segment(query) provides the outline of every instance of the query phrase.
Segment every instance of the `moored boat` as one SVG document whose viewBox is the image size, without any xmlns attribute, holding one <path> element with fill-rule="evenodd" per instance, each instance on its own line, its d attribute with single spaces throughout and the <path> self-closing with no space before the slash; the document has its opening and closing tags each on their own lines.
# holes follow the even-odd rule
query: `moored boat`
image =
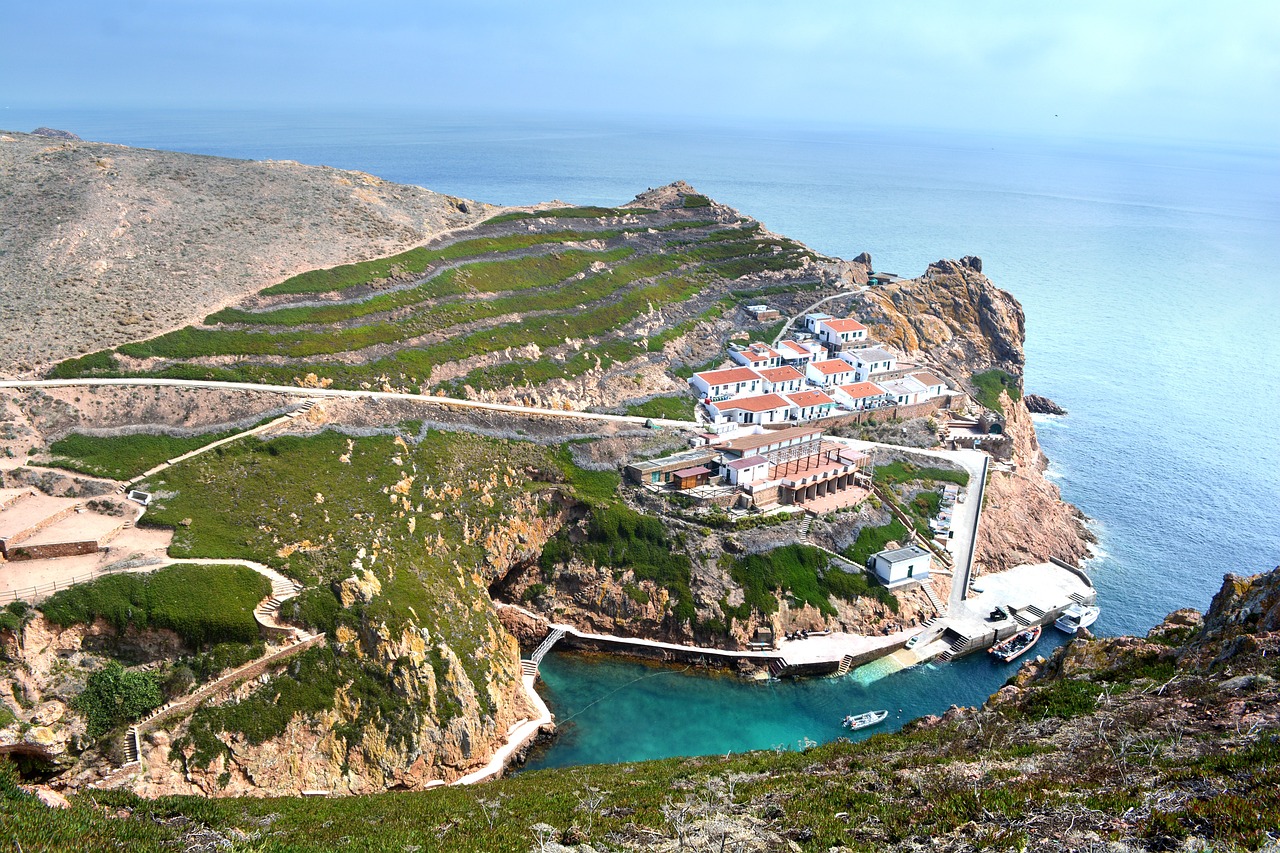
<svg viewBox="0 0 1280 853">
<path fill-rule="evenodd" d="M 1007 663 L 1014 660 L 1031 649 L 1040 638 L 1042 631 L 1040 626 L 1034 625 L 1018 633 L 989 649 L 989 653 L 1002 661 Z"/>
<path fill-rule="evenodd" d="M 1096 606 L 1073 604 L 1064 610 L 1055 622 L 1055 627 L 1064 632 L 1073 635 L 1077 633 L 1079 629 L 1088 627 L 1094 623 L 1100 614 L 1100 608 Z"/>
<path fill-rule="evenodd" d="M 855 730 L 866 728 L 884 721 L 888 715 L 888 710 L 878 710 L 855 715 L 850 715 L 845 717 L 842 724 L 846 727 Z"/>
</svg>

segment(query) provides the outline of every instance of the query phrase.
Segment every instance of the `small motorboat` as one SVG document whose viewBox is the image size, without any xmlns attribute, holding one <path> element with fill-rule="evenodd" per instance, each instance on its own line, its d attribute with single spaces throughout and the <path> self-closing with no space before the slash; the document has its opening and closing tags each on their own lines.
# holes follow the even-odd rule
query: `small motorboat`
<svg viewBox="0 0 1280 853">
<path fill-rule="evenodd" d="M 1022 631 L 989 649 L 989 653 L 1005 663 L 1011 662 L 1031 649 L 1040 638 L 1042 631 L 1041 627 L 1036 625 Z"/>
<path fill-rule="evenodd" d="M 1067 607 L 1055 622 L 1055 627 L 1068 634 L 1074 635 L 1082 628 L 1086 628 L 1094 623 L 1100 614 L 1100 608 L 1096 606 L 1073 604 Z"/>
<path fill-rule="evenodd" d="M 878 710 L 855 715 L 846 716 L 843 720 L 842 725 L 852 730 L 857 730 L 869 727 L 882 722 L 888 717 L 888 710 Z"/>
</svg>

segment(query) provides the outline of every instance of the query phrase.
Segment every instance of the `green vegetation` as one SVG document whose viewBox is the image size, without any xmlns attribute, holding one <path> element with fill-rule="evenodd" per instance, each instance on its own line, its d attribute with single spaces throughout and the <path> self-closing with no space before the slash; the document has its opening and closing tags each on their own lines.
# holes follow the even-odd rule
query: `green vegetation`
<svg viewBox="0 0 1280 853">
<path fill-rule="evenodd" d="M 606 507 L 595 507 L 588 523 L 586 541 L 574 544 L 564 532 L 548 542 L 540 558 L 540 565 L 547 573 L 573 556 L 600 567 L 631 570 L 638 580 L 648 580 L 671 591 L 675 600 L 674 615 L 680 621 L 697 621 L 690 584 L 692 564 L 688 556 L 674 548 L 661 519 L 640 514 L 618 502 Z"/>
<path fill-rule="evenodd" d="M 691 194 L 683 197 L 681 205 L 685 208 L 696 208 L 709 207 L 711 203 L 710 199 L 704 195 L 696 194 Z"/>
<path fill-rule="evenodd" d="M 656 397 L 642 403 L 628 406 L 625 414 L 640 417 L 692 421 L 694 417 L 696 402 L 688 393 L 674 396 Z"/>
<path fill-rule="evenodd" d="M 482 224 L 487 225 L 534 218 L 556 218 L 579 219 L 613 217 L 631 215 L 641 215 L 656 212 L 646 208 L 612 208 L 592 206 L 554 208 L 532 212 L 519 211 L 495 216 L 485 220 Z"/>
<path fill-rule="evenodd" d="M 948 482 L 967 487 L 970 474 L 962 469 L 945 469 L 933 467 L 920 467 L 904 461 L 896 461 L 891 463 L 877 466 L 874 472 L 874 480 L 877 484 L 894 485 L 916 481 L 928 483 L 941 482 Z"/>
<path fill-rule="evenodd" d="M 149 574 L 119 574 L 109 575 L 58 592 L 39 605 L 47 620 L 57 625 L 90 624 L 100 617 L 121 631 L 131 625 L 140 629 L 165 628 L 175 631 L 189 646 L 197 647 L 220 642 L 254 642 L 258 637 L 258 628 L 252 610 L 270 591 L 270 583 L 260 574 L 244 566 L 177 564 Z"/>
<path fill-rule="evenodd" d="M 876 553 L 882 550 L 892 541 L 903 543 L 907 540 L 910 531 L 894 516 L 888 524 L 880 526 L 865 526 L 860 529 L 856 542 L 843 552 L 850 561 L 860 566 L 865 566 L 870 558 Z"/>
<path fill-rule="evenodd" d="M 161 704 L 163 699 L 159 683 L 154 673 L 127 670 L 117 661 L 110 661 L 104 668 L 93 673 L 88 677 L 84 691 L 74 700 L 74 707 L 86 718 L 89 737 L 96 738 L 117 727 L 137 720 Z"/>
<path fill-rule="evenodd" d="M 143 433 L 115 436 L 92 436 L 74 433 L 52 443 L 49 448 L 54 465 L 94 476 L 126 481 L 173 457 L 179 456 L 231 435 L 233 431 L 184 436 L 160 435 Z"/>
<path fill-rule="evenodd" d="M 999 412 L 1003 410 L 999 400 L 1001 391 L 1007 392 L 1011 400 L 1015 402 L 1021 398 L 1022 394 L 1019 378 L 999 369 L 991 370 L 971 375 L 971 381 L 976 390 L 976 399 L 979 404 L 990 410 Z"/>
<path fill-rule="evenodd" d="M 0 611 L 0 631 L 17 631 L 21 630 L 30 611 L 30 607 L 25 601 L 16 600 L 7 604 Z"/>
<path fill-rule="evenodd" d="M 744 605 L 766 615 L 775 613 L 778 608 L 777 594 L 789 593 L 795 606 L 812 605 L 826 615 L 835 615 L 837 611 L 829 599 L 833 596 L 850 602 L 864 596 L 874 598 L 897 612 L 897 600 L 889 591 L 869 581 L 864 572 L 850 573 L 831 566 L 831 556 L 820 549 L 805 545 L 793 544 L 762 553 L 736 558 L 727 555 L 723 558 L 733 579 L 744 589 Z"/>
</svg>

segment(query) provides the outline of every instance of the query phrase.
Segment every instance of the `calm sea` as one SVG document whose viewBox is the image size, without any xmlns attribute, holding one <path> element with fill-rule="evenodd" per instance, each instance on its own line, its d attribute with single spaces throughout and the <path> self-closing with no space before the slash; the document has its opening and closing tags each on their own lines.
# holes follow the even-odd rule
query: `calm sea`
<svg viewBox="0 0 1280 853">
<path fill-rule="evenodd" d="M 1144 632 L 1171 609 L 1206 606 L 1225 572 L 1254 573 L 1280 564 L 1280 179 L 1280 151 L 1163 143 L 966 136 L 926 132 L 637 124 L 524 118 L 374 114 L 52 111 L 0 110 L 0 127 L 22 131 L 49 124 L 101 141 L 234 157 L 288 159 L 367 171 L 388 179 L 497 203 L 529 203 L 555 198 L 578 203 L 616 204 L 649 187 L 680 179 L 824 253 L 846 257 L 870 250 L 878 269 L 914 276 L 938 258 L 980 255 L 987 275 L 1021 301 L 1027 313 L 1027 387 L 1066 406 L 1069 416 L 1039 421 L 1041 439 L 1064 495 L 1093 518 L 1101 552 L 1090 564 L 1103 606 L 1098 633 Z M 868 685 L 851 678 L 765 686 L 603 661 L 552 656 L 543 667 L 552 709 L 570 725 L 540 763 L 554 765 L 760 748 L 835 737 L 842 714 L 883 706 L 895 720 L 980 701 L 1006 679 L 1009 671 L 980 660 L 898 674 Z"/>
</svg>

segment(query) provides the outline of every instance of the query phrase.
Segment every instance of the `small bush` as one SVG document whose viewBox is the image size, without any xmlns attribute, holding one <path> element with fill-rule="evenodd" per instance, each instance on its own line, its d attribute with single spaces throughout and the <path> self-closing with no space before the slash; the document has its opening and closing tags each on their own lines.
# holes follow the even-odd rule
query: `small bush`
<svg viewBox="0 0 1280 853">
<path fill-rule="evenodd" d="M 979 404 L 990 410 L 1000 412 L 1002 408 L 999 402 L 999 397 L 1002 390 L 1008 393 L 1011 400 L 1016 402 L 1022 395 L 1019 379 L 1003 370 L 993 369 L 981 373 L 973 374 L 971 380 L 976 392 L 976 399 Z"/>
<path fill-rule="evenodd" d="M 162 703 L 163 697 L 159 682 L 154 673 L 127 671 L 118 661 L 111 661 L 106 667 L 90 675 L 84 691 L 74 700 L 73 705 L 86 719 L 89 737 L 96 738 L 118 726 L 136 721 Z"/>
</svg>

